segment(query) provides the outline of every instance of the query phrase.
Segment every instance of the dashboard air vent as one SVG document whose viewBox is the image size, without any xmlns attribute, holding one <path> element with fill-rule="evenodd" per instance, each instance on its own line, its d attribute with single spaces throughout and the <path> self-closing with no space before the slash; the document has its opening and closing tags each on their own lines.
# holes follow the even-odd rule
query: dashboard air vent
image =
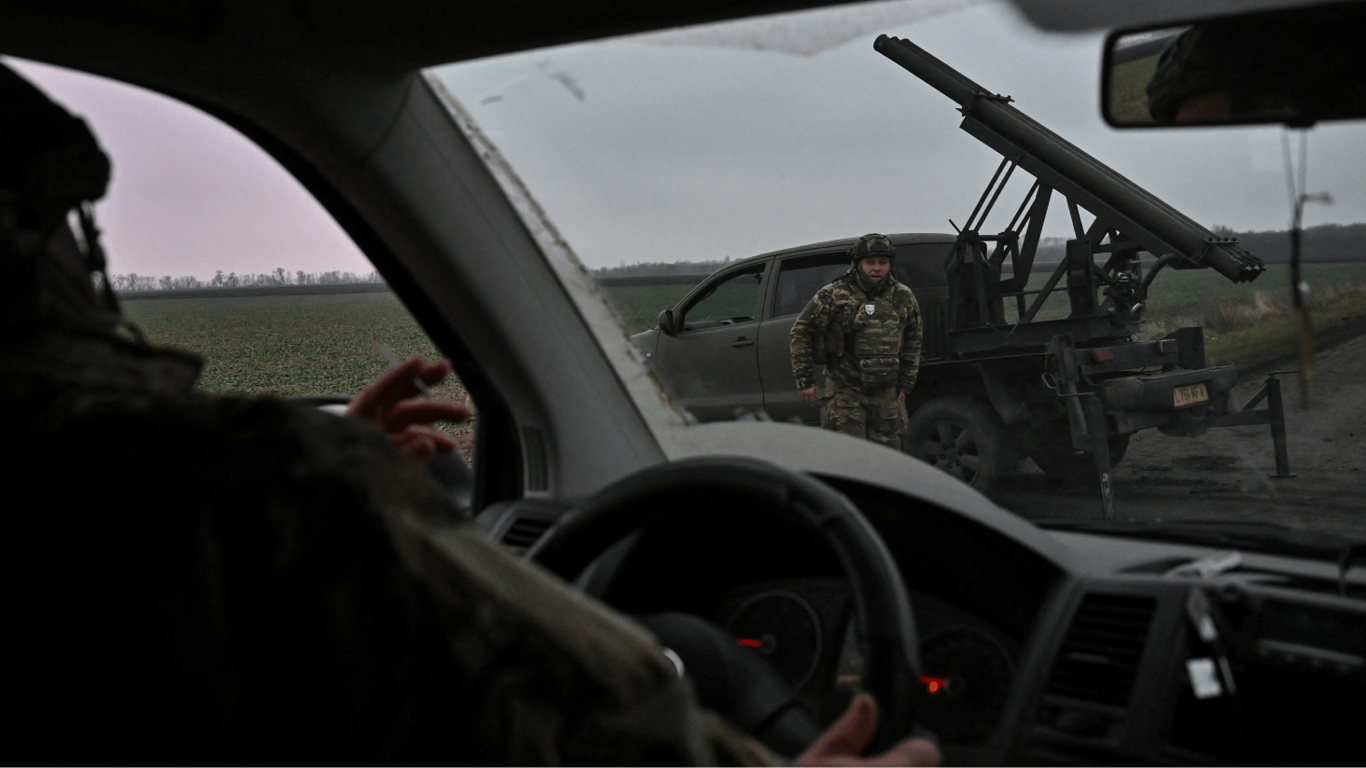
<svg viewBox="0 0 1366 768">
<path fill-rule="evenodd" d="M 536 517 L 523 517 L 519 516 L 512 521 L 500 538 L 500 543 L 514 554 L 520 556 L 530 549 L 553 523 L 551 519 Z"/>
<path fill-rule="evenodd" d="M 1148 597 L 1092 594 L 1085 597 L 1063 642 L 1048 685 L 1048 693 L 1083 700 L 1118 706 L 1127 705 L 1156 605 L 1155 599 Z"/>
</svg>

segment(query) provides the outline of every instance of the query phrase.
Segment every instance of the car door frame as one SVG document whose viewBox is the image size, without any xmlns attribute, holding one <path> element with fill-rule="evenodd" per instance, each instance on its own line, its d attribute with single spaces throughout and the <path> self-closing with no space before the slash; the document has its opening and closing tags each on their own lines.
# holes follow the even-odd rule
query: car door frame
<svg viewBox="0 0 1366 768">
<path fill-rule="evenodd" d="M 819 405 L 802 404 L 791 364 L 790 341 L 791 329 L 800 312 L 775 316 L 779 279 L 784 263 L 794 260 L 830 255 L 847 267 L 847 245 L 822 244 L 774 255 L 768 273 L 769 285 L 763 319 L 759 332 L 760 347 L 758 354 L 760 381 L 764 391 L 764 408 L 769 417 L 776 421 L 793 421 L 810 425 L 819 425 Z M 824 365 L 816 365 L 814 369 L 815 379 L 819 383 L 824 382 Z"/>
<path fill-rule="evenodd" d="M 700 283 L 672 308 L 670 320 L 673 327 L 661 330 L 654 355 L 654 365 L 661 379 L 666 382 L 676 403 L 700 422 L 728 420 L 762 410 L 763 400 L 758 361 L 758 331 L 769 306 L 771 259 L 742 261 L 714 274 Z M 713 291 L 709 288 L 759 268 L 759 303 L 754 320 L 685 330 L 686 310 L 702 301 Z M 714 369 L 702 372 L 696 361 L 705 358 Z M 708 350 L 721 350 L 714 360 Z M 731 375 L 715 375 L 718 369 Z M 725 351 L 726 347 L 736 350 L 733 354 Z"/>
</svg>

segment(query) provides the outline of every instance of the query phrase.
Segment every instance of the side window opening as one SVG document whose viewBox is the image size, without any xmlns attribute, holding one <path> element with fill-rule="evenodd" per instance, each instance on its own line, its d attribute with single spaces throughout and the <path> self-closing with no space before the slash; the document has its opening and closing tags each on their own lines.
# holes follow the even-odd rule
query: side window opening
<svg viewBox="0 0 1366 768">
<path fill-rule="evenodd" d="M 786 259 L 782 264 L 778 275 L 777 294 L 774 309 L 774 317 L 783 317 L 799 313 L 819 290 L 848 270 L 849 262 L 846 253 L 840 252 Z"/>
<path fill-rule="evenodd" d="M 689 331 L 756 320 L 760 316 L 762 307 L 762 278 L 765 265 L 758 265 L 735 273 L 715 283 L 700 297 L 685 308 L 682 322 L 684 331 Z"/>
<path fill-rule="evenodd" d="M 894 264 L 894 272 L 898 280 L 914 289 L 930 286 L 947 286 L 947 275 L 943 266 L 955 244 L 951 242 L 927 242 L 899 246 Z M 981 249 L 981 257 L 985 258 L 985 249 Z"/>
</svg>

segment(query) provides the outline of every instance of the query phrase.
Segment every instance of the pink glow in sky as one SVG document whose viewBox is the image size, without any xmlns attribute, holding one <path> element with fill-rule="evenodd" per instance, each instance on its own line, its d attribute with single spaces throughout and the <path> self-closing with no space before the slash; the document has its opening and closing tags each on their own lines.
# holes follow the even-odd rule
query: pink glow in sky
<svg viewBox="0 0 1366 768">
<path fill-rule="evenodd" d="M 239 274 L 270 272 L 281 266 L 289 272 L 349 271 L 364 275 L 374 269 L 342 230 L 291 176 L 259 148 L 212 117 L 163 96 L 109 80 L 10 58 L 7 62 L 73 112 L 85 118 L 113 160 L 113 177 L 108 196 L 95 207 L 113 274 L 191 276 L 208 281 L 218 269 Z"/>
</svg>

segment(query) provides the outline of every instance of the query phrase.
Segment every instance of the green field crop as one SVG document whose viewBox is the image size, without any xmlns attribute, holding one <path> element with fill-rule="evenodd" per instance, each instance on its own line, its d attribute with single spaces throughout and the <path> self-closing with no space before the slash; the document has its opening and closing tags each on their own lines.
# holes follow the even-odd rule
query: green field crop
<svg viewBox="0 0 1366 768">
<path fill-rule="evenodd" d="M 354 394 L 388 367 L 372 349 L 375 341 L 388 345 L 401 359 L 416 354 L 435 360 L 440 355 L 393 293 L 370 294 L 233 298 L 173 299 L 125 303 L 126 313 L 153 341 L 194 351 L 206 359 L 200 389 L 215 393 L 272 394 L 282 396 L 336 393 Z"/>
<path fill-rule="evenodd" d="M 375 342 L 386 344 L 401 360 L 417 354 L 432 362 L 440 358 L 439 352 L 392 292 L 356 294 L 178 299 L 124 302 L 126 316 L 141 328 L 151 342 L 193 351 L 206 359 L 199 389 L 215 394 L 295 396 L 325 394 L 354 395 L 389 368 L 374 350 Z M 433 391 L 437 398 L 463 402 L 467 393 L 453 376 Z M 470 425 L 442 425 L 443 429 L 468 444 Z"/>
<path fill-rule="evenodd" d="M 674 307 L 695 286 L 687 285 L 646 285 L 644 286 L 613 286 L 604 288 L 604 292 L 617 312 L 627 333 L 632 334 L 656 327 L 659 313 L 664 309 Z"/>
<path fill-rule="evenodd" d="M 1234 283 L 1212 270 L 1165 270 L 1158 274 L 1149 288 L 1147 304 L 1150 316 L 1165 313 L 1172 309 L 1211 300 L 1258 301 L 1258 295 L 1289 295 L 1289 267 L 1285 265 L 1270 265 L 1265 273 L 1252 283 Z M 1366 279 L 1366 262 L 1337 264 L 1307 264 L 1302 266 L 1302 279 L 1312 287 L 1320 289 Z M 1069 313 L 1069 303 L 1065 290 L 1056 288 L 1035 318 L 1040 320 L 1065 318 Z M 1038 291 L 1047 282 L 1050 272 L 1035 272 L 1028 283 L 1027 291 Z M 1007 319 L 1013 323 L 1015 316 L 1013 302 L 1007 301 Z M 1031 294 L 1026 300 L 1027 304 L 1035 298 Z"/>
<path fill-rule="evenodd" d="M 1233 283 L 1212 270 L 1164 271 L 1157 276 L 1149 290 L 1149 306 L 1155 308 L 1186 304 L 1212 298 L 1252 298 L 1256 293 L 1289 294 L 1290 280 L 1289 265 L 1269 265 L 1267 271 L 1252 283 Z M 1334 264 L 1306 264 L 1302 266 L 1302 279 L 1312 287 L 1322 287 L 1366 279 L 1366 262 Z"/>
</svg>

